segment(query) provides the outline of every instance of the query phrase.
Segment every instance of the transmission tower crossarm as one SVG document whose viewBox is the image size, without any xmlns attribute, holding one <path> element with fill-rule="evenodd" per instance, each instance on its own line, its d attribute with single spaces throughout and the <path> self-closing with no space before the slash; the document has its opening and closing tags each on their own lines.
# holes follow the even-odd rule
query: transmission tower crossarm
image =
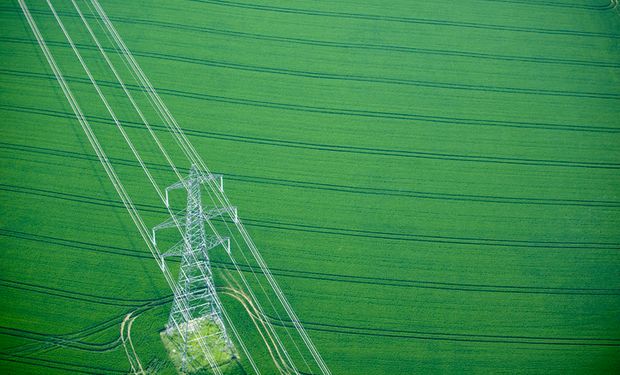
<svg viewBox="0 0 620 375">
<path fill-rule="evenodd" d="M 187 183 L 186 179 L 177 182 L 165 188 L 165 202 L 166 206 L 169 206 L 169 192 L 172 190 L 181 189 L 185 189 L 187 185 Z"/>
<path fill-rule="evenodd" d="M 169 186 L 165 190 L 165 202 L 168 207 L 169 205 L 169 192 L 173 190 L 182 189 L 186 189 L 187 187 L 192 181 L 195 177 L 189 176 Z M 210 174 L 206 175 L 200 175 L 198 178 L 198 182 L 201 184 L 207 184 L 212 181 L 217 182 L 218 189 L 223 193 L 223 175 L 219 174 Z"/>
<path fill-rule="evenodd" d="M 201 175 L 200 180 L 201 184 L 207 184 L 211 181 L 215 181 L 218 182 L 218 188 L 222 193 L 223 191 L 223 175 L 219 174 L 210 174 L 212 173 L 205 175 Z"/>
<path fill-rule="evenodd" d="M 207 236 L 205 242 L 206 245 L 205 250 L 208 250 L 213 248 L 219 245 L 222 245 L 226 251 L 230 254 L 230 238 L 228 237 L 220 237 L 220 238 L 213 236 Z"/>
<path fill-rule="evenodd" d="M 203 213 L 203 220 L 210 220 L 219 216 L 221 216 L 228 213 L 233 217 L 233 221 L 237 222 L 237 208 L 234 206 L 227 206 L 223 207 L 217 207 L 207 211 Z"/>
<path fill-rule="evenodd" d="M 185 245 L 185 241 L 182 239 L 179 241 L 164 253 L 161 256 L 162 259 L 169 257 L 181 256 Z"/>
<path fill-rule="evenodd" d="M 178 223 L 183 219 L 183 216 L 179 216 L 181 217 L 175 215 L 170 217 L 163 222 L 152 228 L 152 241 L 155 245 L 156 243 L 156 234 L 159 230 L 178 227 Z"/>
</svg>

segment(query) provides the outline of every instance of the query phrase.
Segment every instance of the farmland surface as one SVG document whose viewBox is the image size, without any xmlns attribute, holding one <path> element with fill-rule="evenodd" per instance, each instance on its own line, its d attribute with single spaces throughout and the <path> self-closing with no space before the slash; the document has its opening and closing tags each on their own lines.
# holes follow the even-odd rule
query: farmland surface
<svg viewBox="0 0 620 375">
<path fill-rule="evenodd" d="M 101 1 L 102 5 L 151 81 L 211 170 L 225 175 L 225 190 L 333 374 L 494 373 L 619 373 L 620 361 L 620 11 L 615 1 L 602 0 L 324 1 L 203 0 Z M 164 373 L 173 373 L 159 335 L 170 308 L 170 290 L 126 212 L 69 106 L 15 0 L 0 5 L 0 374 L 128 373 L 130 364 L 119 336 L 122 320 L 133 313 L 132 343 L 143 364 Z M 52 52 L 121 177 L 151 226 L 165 219 L 155 195 L 96 94 L 44 1 L 26 1 Z M 70 2 L 53 1 L 59 15 L 149 165 L 166 184 L 175 182 L 160 167 L 163 162 L 94 46 Z M 261 346 L 248 325 L 240 326 L 250 345 Z M 89 0 L 77 2 L 96 27 Z M 241 308 L 228 300 L 233 315 L 242 316 Z M 256 359 L 269 368 L 269 357 L 263 352 Z"/>
</svg>

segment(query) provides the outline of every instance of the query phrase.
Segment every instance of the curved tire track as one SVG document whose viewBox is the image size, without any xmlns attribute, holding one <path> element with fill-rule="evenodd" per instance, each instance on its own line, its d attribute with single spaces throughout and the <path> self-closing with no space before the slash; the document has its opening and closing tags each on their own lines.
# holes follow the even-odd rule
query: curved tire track
<svg viewBox="0 0 620 375">
<path fill-rule="evenodd" d="M 533 95 L 557 97 L 566 97 L 620 100 L 620 94 L 614 93 L 586 92 L 558 90 L 509 87 L 440 82 L 418 80 L 383 77 L 379 77 L 297 70 L 282 68 L 251 65 L 168 54 L 133 50 L 132 55 L 159 60 L 181 62 L 196 65 L 266 74 L 270 74 L 317 79 L 381 84 L 455 90 L 474 91 L 489 93 L 499 93 Z M 37 40 L 6 37 L 0 37 L 0 41 L 16 43 L 37 45 Z M 46 41 L 47 45 L 65 48 L 71 48 L 67 42 Z M 94 51 L 98 51 L 97 46 L 77 44 L 78 48 Z M 116 53 L 114 49 L 105 49 L 109 53 Z"/>
<path fill-rule="evenodd" d="M 452 201 L 463 201 L 514 204 L 541 205 L 598 207 L 615 208 L 620 207 L 620 202 L 615 201 L 548 198 L 526 197 L 515 197 L 484 195 L 455 194 L 417 191 L 402 189 L 393 189 L 352 186 L 270 178 L 230 174 L 226 174 L 226 179 L 244 182 L 311 189 L 359 194 L 406 197 Z M 38 147 L 0 142 L 0 148 L 23 152 L 80 160 L 97 161 L 92 155 L 81 153 Z M 138 163 L 129 159 L 109 158 L 116 164 L 131 167 L 139 167 Z M 146 163 L 150 169 L 168 171 L 168 166 L 160 164 Z M 31 189 L 10 185 L 0 184 L 1 189 L 8 190 Z M 42 189 L 38 189 L 42 192 L 54 193 Z M 80 199 L 79 195 L 75 197 L 76 201 Z"/>
<path fill-rule="evenodd" d="M 324 107 L 240 98 L 229 97 L 163 88 L 155 88 L 160 94 L 197 100 L 271 109 L 339 116 L 367 118 L 376 118 L 407 121 L 411 122 L 416 121 L 430 124 L 474 126 L 497 127 L 502 127 L 524 129 L 538 129 L 562 131 L 595 132 L 600 133 L 620 133 L 620 128 L 609 127 L 562 124 L 505 120 L 499 120 L 477 119 L 394 112 L 375 111 L 330 107 Z M 50 74 L 0 69 L 0 74 L 25 77 L 46 80 L 53 80 L 54 76 Z M 70 76 L 64 78 L 69 82 L 91 85 L 87 79 Z M 104 87 L 119 88 L 118 83 L 107 81 L 98 81 L 98 85 Z M 140 88 L 135 85 L 126 85 L 131 91 L 141 92 Z"/>
<path fill-rule="evenodd" d="M 474 343 L 505 344 L 518 344 L 556 346 L 597 347 L 620 347 L 620 339 L 612 338 L 572 338 L 496 335 L 474 334 L 460 334 L 440 332 L 430 332 L 367 327 L 359 327 L 331 324 L 312 322 L 301 322 L 307 330 L 310 330 L 353 335 L 396 338 L 438 341 L 450 341 Z M 273 317 L 269 317 L 273 325 L 280 325 L 288 328 L 293 326 L 291 322 L 283 324 Z"/>
<path fill-rule="evenodd" d="M 273 274 L 277 276 L 320 280 L 325 281 L 354 283 L 400 287 L 450 290 L 454 291 L 479 292 L 556 295 L 613 296 L 620 296 L 620 289 L 608 288 L 558 287 L 499 285 L 438 282 L 425 280 L 409 280 L 392 278 L 361 276 L 314 272 L 290 269 L 272 268 Z M 0 236 L 10 237 L 34 242 L 73 248 L 93 252 L 148 259 L 151 255 L 134 250 L 110 246 L 41 235 L 0 229 Z M 231 263 L 213 260 L 212 263 L 215 268 L 227 269 L 234 268 Z M 261 273 L 255 267 L 245 264 L 237 264 L 242 271 L 250 273 Z M 169 261 L 179 261 L 174 258 Z"/>
<path fill-rule="evenodd" d="M 267 12 L 289 14 L 360 20 L 389 22 L 461 28 L 484 30 L 503 31 L 530 33 L 542 35 L 563 35 L 596 38 L 620 39 L 620 35 L 608 33 L 565 29 L 552 29 L 546 28 L 513 26 L 485 23 L 454 21 L 435 19 L 417 18 L 345 12 L 330 11 L 274 6 L 223 0 L 189 0 L 189 1 L 206 4 L 243 9 L 248 9 Z"/>
<path fill-rule="evenodd" d="M 561 65 L 586 66 L 597 67 L 620 68 L 620 64 L 615 62 L 595 61 L 555 58 L 540 56 L 529 56 L 507 55 L 466 51 L 434 49 L 383 44 L 351 43 L 279 36 L 218 29 L 159 21 L 120 17 L 110 17 L 111 21 L 131 25 L 143 25 L 169 29 L 228 36 L 237 38 L 293 44 L 345 49 L 372 50 L 394 52 L 421 54 L 440 56 L 461 57 L 484 60 L 507 61 L 515 61 L 529 63 Z M 50 11 L 30 10 L 34 14 L 52 16 Z M 76 13 L 58 11 L 58 14 L 68 17 L 78 17 Z M 0 10 L 5 11 L 19 12 L 19 9 L 7 7 L 0 7 Z M 86 18 L 94 19 L 93 17 L 86 14 Z"/>
</svg>

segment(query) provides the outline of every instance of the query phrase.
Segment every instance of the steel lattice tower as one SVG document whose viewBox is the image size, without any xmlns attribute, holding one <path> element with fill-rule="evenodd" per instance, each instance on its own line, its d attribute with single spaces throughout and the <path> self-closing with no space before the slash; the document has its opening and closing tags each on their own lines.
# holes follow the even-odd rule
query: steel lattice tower
<svg viewBox="0 0 620 375">
<path fill-rule="evenodd" d="M 182 371 L 188 370 L 195 361 L 205 360 L 196 357 L 191 348 L 197 345 L 218 346 L 210 350 L 219 351 L 225 350 L 231 358 L 235 356 L 235 350 L 226 330 L 222 317 L 221 304 L 215 288 L 208 251 L 221 245 L 230 254 L 230 238 L 207 235 L 204 222 L 226 213 L 232 213 L 233 220 L 237 221 L 237 212 L 235 207 L 222 207 L 205 210 L 202 203 L 201 192 L 202 185 L 211 181 L 217 183 L 220 190 L 223 190 L 222 175 L 202 175 L 193 164 L 188 177 L 166 188 L 166 204 L 169 204 L 168 195 L 171 190 L 187 189 L 187 205 L 184 212 L 169 219 L 153 228 L 153 240 L 156 241 L 155 233 L 161 229 L 179 227 L 183 235 L 182 239 L 162 255 L 163 259 L 170 257 L 181 257 L 181 264 L 179 270 L 177 286 L 165 333 L 169 336 L 177 335 L 175 346 L 180 354 Z M 196 353 L 202 354 L 201 350 Z"/>
</svg>

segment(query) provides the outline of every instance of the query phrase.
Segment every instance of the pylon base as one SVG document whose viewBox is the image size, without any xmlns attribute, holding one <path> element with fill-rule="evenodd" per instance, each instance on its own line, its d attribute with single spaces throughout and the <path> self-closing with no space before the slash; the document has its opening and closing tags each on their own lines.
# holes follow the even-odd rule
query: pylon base
<svg viewBox="0 0 620 375">
<path fill-rule="evenodd" d="M 209 319 L 203 318 L 198 318 L 179 326 L 180 331 L 187 329 L 188 341 L 186 349 L 185 347 L 186 363 L 183 364 L 184 341 L 181 334 L 178 329 L 167 329 L 161 332 L 160 335 L 163 343 L 168 352 L 170 358 L 180 374 L 196 375 L 201 374 L 212 374 L 211 365 L 205 356 L 204 351 L 200 346 L 200 342 L 207 346 L 211 354 L 216 365 L 222 369 L 233 363 L 238 357 L 237 353 L 232 351 L 233 349 L 224 339 L 221 335 L 219 326 Z"/>
</svg>

